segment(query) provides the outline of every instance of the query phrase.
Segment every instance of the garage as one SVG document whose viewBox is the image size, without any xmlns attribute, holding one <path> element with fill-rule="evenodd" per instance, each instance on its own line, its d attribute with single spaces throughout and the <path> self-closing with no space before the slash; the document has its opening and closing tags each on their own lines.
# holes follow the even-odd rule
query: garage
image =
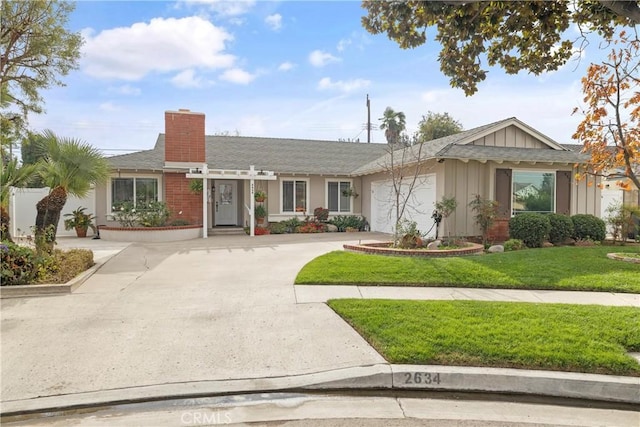
<svg viewBox="0 0 640 427">
<path fill-rule="evenodd" d="M 436 199 L 436 174 L 421 175 L 416 183 L 407 205 L 404 217 L 417 223 L 419 230 L 424 233 L 428 231 L 433 225 L 433 221 L 431 217 Z M 371 215 L 370 228 L 374 231 L 389 233 L 393 233 L 395 218 L 395 194 L 393 190 L 393 183 L 390 179 L 386 181 L 378 181 L 372 182 Z M 436 231 L 434 226 L 426 237 L 434 238 Z M 402 189 L 408 189 L 410 182 L 403 182 Z"/>
</svg>

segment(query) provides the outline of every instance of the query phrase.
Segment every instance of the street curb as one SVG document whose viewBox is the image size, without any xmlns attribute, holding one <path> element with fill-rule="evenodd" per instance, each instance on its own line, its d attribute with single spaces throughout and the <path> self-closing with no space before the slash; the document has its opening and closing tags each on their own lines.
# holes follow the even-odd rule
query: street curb
<svg viewBox="0 0 640 427">
<path fill-rule="evenodd" d="M 550 371 L 429 365 L 400 365 L 376 364 L 367 366 L 354 367 L 290 376 L 227 380 L 219 380 L 164 384 L 43 397 L 2 402 L 0 413 L 2 417 L 111 405 L 173 399 L 182 399 L 218 395 L 291 391 L 374 390 L 415 390 L 500 393 L 569 398 L 640 405 L 640 378 L 632 377 Z"/>
</svg>

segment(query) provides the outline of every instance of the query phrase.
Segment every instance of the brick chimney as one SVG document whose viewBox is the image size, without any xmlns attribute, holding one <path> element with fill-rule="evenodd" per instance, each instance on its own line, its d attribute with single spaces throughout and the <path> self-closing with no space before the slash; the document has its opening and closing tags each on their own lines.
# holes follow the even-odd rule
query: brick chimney
<svg viewBox="0 0 640 427">
<path fill-rule="evenodd" d="M 186 109 L 181 109 L 177 111 L 165 111 L 165 162 L 182 162 L 205 163 L 205 115 L 202 113 L 196 113 Z"/>
<path fill-rule="evenodd" d="M 190 167 L 201 167 L 205 160 L 205 114 L 197 113 L 183 109 L 176 111 L 165 111 L 165 167 L 177 166 L 181 170 Z M 203 223 L 202 209 L 203 203 L 201 195 L 191 193 L 189 186 L 189 181 L 186 177 L 186 172 L 165 172 L 164 177 L 165 194 L 164 198 L 172 214 L 172 219 L 180 218 L 199 225 Z"/>
</svg>

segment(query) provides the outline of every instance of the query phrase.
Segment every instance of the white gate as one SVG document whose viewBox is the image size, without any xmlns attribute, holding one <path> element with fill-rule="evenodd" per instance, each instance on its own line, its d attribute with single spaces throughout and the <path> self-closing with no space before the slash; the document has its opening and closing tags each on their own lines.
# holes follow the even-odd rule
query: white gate
<svg viewBox="0 0 640 427">
<path fill-rule="evenodd" d="M 33 235 L 32 228 L 35 224 L 35 220 L 37 212 L 36 205 L 39 201 L 49 193 L 49 188 L 19 188 L 11 187 L 11 193 L 9 209 L 11 230 L 11 235 L 17 237 L 22 236 Z M 71 196 L 69 196 L 61 214 L 60 220 L 58 225 L 57 236 L 75 236 L 75 230 L 66 231 L 64 227 L 64 214 L 71 212 L 79 207 L 86 207 L 85 213 L 95 215 L 96 211 L 95 190 L 92 189 L 86 197 L 81 199 Z M 89 235 L 93 232 L 89 230 Z"/>
</svg>

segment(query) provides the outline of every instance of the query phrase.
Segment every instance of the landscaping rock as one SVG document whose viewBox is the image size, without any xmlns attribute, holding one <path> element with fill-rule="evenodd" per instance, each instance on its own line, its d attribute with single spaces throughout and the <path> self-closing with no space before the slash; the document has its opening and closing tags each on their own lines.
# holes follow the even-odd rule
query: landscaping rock
<svg viewBox="0 0 640 427">
<path fill-rule="evenodd" d="M 441 240 L 436 240 L 432 242 L 431 242 L 427 245 L 427 249 L 430 250 L 435 250 L 439 248 L 441 246 L 442 242 Z"/>
<path fill-rule="evenodd" d="M 493 245 L 488 248 L 487 252 L 492 253 L 499 253 L 504 252 L 504 246 L 502 245 Z"/>
<path fill-rule="evenodd" d="M 332 224 L 326 224 L 326 231 L 329 232 L 338 232 L 338 227 Z"/>
<path fill-rule="evenodd" d="M 553 243 L 549 242 L 543 242 L 542 247 L 545 248 L 554 247 L 555 245 Z"/>
</svg>

